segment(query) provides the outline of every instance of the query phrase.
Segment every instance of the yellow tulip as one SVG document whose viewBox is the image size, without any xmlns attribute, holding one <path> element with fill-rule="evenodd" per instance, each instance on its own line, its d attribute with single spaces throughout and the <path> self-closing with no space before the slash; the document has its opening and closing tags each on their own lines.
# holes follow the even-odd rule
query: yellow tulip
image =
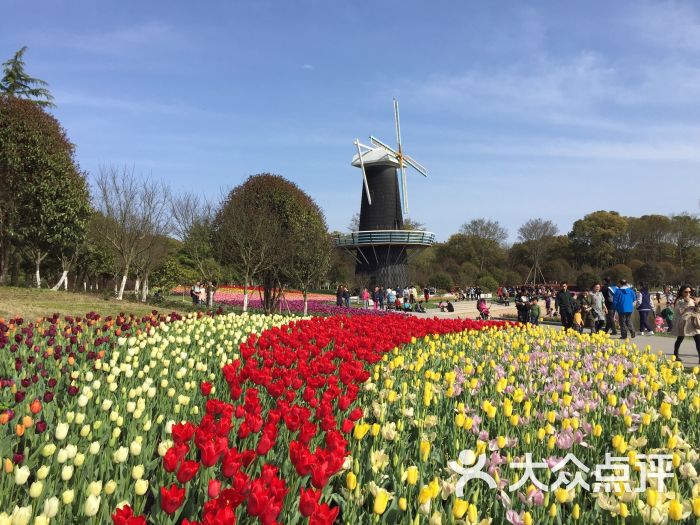
<svg viewBox="0 0 700 525">
<path fill-rule="evenodd" d="M 672 417 L 672 408 L 670 403 L 666 402 L 662 402 L 658 412 L 662 415 L 661 416 L 668 420 Z"/>
<path fill-rule="evenodd" d="M 373 423 L 370 430 L 371 435 L 375 437 L 379 434 L 381 428 L 379 424 L 377 423 Z"/>
<path fill-rule="evenodd" d="M 629 516 L 629 510 L 627 506 L 624 502 L 620 502 L 619 505 L 618 511 L 619 515 L 623 518 L 625 518 Z"/>
<path fill-rule="evenodd" d="M 646 501 L 647 505 L 651 507 L 655 507 L 658 501 L 658 492 L 652 488 L 648 488 L 646 491 Z"/>
<path fill-rule="evenodd" d="M 699 497 L 695 497 L 692 501 L 692 505 L 693 511 L 694 516 L 700 518 L 700 495 Z"/>
<path fill-rule="evenodd" d="M 670 504 L 668 508 L 668 512 L 669 518 L 673 520 L 677 520 L 677 521 L 682 519 L 683 511 L 683 507 L 681 503 L 677 500 L 671 500 Z"/>
<path fill-rule="evenodd" d="M 428 441 L 422 440 L 420 443 L 420 455 L 421 459 L 423 462 L 427 461 L 430 451 L 430 444 Z"/>
<path fill-rule="evenodd" d="M 475 505 L 474 504 L 470 504 L 467 511 L 467 517 L 469 521 L 469 523 L 474 524 L 477 522 L 478 516 L 477 509 Z"/>
<path fill-rule="evenodd" d="M 415 466 L 410 466 L 407 468 L 406 475 L 406 480 L 409 485 L 415 485 L 417 482 L 419 474 L 418 468 Z"/>
<path fill-rule="evenodd" d="M 389 494 L 384 488 L 379 488 L 375 496 L 373 510 L 375 514 L 379 515 L 383 514 L 386 509 L 389 498 Z"/>
<path fill-rule="evenodd" d="M 580 506 L 577 502 L 573 507 L 572 512 L 572 517 L 576 520 L 578 520 L 580 517 Z"/>
<path fill-rule="evenodd" d="M 452 513 L 455 518 L 458 519 L 462 518 L 466 513 L 469 507 L 469 503 L 467 501 L 457 498 L 454 502 L 452 510 Z"/>
<path fill-rule="evenodd" d="M 346 478 L 346 485 L 347 489 L 351 491 L 355 489 L 357 485 L 357 478 L 355 474 L 351 471 L 347 473 Z"/>
<path fill-rule="evenodd" d="M 524 525 L 531 525 L 533 524 L 533 520 L 532 516 L 530 512 L 526 511 L 523 515 L 523 521 Z"/>
<path fill-rule="evenodd" d="M 356 423 L 354 428 L 353 435 L 355 439 L 360 440 L 366 435 L 370 428 L 370 425 L 365 423 Z"/>
<path fill-rule="evenodd" d="M 556 517 L 557 513 L 557 508 L 555 503 L 552 503 L 550 507 L 548 512 L 549 516 L 553 518 Z"/>
<path fill-rule="evenodd" d="M 407 507 L 407 501 L 405 497 L 399 498 L 398 505 L 401 511 L 406 511 Z"/>
</svg>

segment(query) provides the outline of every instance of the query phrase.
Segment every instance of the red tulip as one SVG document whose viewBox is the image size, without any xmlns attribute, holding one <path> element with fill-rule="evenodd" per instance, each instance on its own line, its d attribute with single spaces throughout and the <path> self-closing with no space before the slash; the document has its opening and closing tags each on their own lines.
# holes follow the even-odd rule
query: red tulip
<svg viewBox="0 0 700 525">
<path fill-rule="evenodd" d="M 303 487 L 300 491 L 300 495 L 299 508 L 300 512 L 303 516 L 308 517 L 312 515 L 316 510 L 321 494 L 320 490 L 316 491 L 312 489 L 303 489 Z"/>
<path fill-rule="evenodd" d="M 186 490 L 174 484 L 172 484 L 170 488 L 161 487 L 160 491 L 161 495 L 161 507 L 164 512 L 168 514 L 172 514 L 181 506 L 184 501 Z"/>
<path fill-rule="evenodd" d="M 212 388 L 212 384 L 209 382 L 203 381 L 200 385 L 200 389 L 201 393 L 205 396 L 209 396 L 211 392 Z"/>
<path fill-rule="evenodd" d="M 183 484 L 186 483 L 192 479 L 196 474 L 200 466 L 199 462 L 195 461 L 183 461 L 177 474 L 177 481 Z"/>
</svg>

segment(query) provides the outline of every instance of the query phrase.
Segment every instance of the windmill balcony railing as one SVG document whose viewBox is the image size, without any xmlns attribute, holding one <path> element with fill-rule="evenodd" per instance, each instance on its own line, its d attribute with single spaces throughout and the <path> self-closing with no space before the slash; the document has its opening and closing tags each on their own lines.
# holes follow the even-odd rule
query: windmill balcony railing
<svg viewBox="0 0 700 525">
<path fill-rule="evenodd" d="M 400 245 L 431 246 L 435 241 L 435 234 L 431 232 L 420 231 L 416 230 L 372 230 L 368 231 L 358 231 L 346 234 L 335 235 L 333 239 L 335 246 L 342 247 L 360 246 L 381 245 Z"/>
</svg>

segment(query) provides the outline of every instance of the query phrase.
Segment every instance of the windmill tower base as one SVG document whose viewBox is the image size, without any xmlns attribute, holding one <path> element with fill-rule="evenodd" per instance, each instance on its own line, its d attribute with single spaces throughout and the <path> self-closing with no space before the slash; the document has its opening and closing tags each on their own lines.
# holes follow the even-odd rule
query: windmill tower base
<svg viewBox="0 0 700 525">
<path fill-rule="evenodd" d="M 356 276 L 366 282 L 368 286 L 396 287 L 402 287 L 409 284 L 407 253 L 404 247 L 390 246 L 377 246 L 358 250 L 357 255 L 358 259 L 355 270 Z"/>
</svg>

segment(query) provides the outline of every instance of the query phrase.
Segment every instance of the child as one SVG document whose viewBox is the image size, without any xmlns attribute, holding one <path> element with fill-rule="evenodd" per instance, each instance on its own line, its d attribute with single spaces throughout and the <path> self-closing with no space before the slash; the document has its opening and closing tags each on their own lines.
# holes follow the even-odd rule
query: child
<svg viewBox="0 0 700 525">
<path fill-rule="evenodd" d="M 541 309 L 539 305 L 538 306 L 538 301 L 537 297 L 533 297 L 530 301 L 529 306 L 529 322 L 534 325 L 538 325 L 541 313 Z"/>
<path fill-rule="evenodd" d="M 668 303 L 661 312 L 660 316 L 666 323 L 668 332 L 672 331 L 674 314 L 673 310 Z"/>
<path fill-rule="evenodd" d="M 580 333 L 583 333 L 583 319 L 581 310 L 580 306 L 576 305 L 574 310 L 573 321 L 573 328 Z"/>
<path fill-rule="evenodd" d="M 665 331 L 664 326 L 664 321 L 659 314 L 655 318 L 656 332 L 663 332 Z"/>
</svg>

